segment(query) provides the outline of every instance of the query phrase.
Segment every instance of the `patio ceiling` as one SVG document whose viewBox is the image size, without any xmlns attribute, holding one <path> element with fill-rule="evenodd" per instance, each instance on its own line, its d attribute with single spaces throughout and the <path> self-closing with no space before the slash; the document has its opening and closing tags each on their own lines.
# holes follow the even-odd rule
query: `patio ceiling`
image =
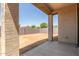
<svg viewBox="0 0 79 59">
<path fill-rule="evenodd" d="M 32 4 L 41 10 L 45 13 L 49 15 L 50 14 L 55 10 L 62 8 L 66 6 L 72 5 L 74 3 L 34 3 Z"/>
</svg>

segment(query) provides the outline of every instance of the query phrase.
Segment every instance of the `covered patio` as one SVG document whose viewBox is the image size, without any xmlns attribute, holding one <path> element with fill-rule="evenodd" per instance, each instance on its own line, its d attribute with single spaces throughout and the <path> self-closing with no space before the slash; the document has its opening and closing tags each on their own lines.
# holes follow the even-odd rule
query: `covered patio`
<svg viewBox="0 0 79 59">
<path fill-rule="evenodd" d="M 48 42 L 46 42 L 43 44 L 29 51 L 24 53 L 25 54 L 21 54 L 25 56 L 26 55 L 32 56 L 34 55 L 47 56 L 45 55 L 49 56 L 52 56 L 57 55 L 55 56 L 65 55 L 67 56 L 74 55 L 78 56 L 79 54 L 79 48 L 78 50 L 79 44 L 79 36 L 78 38 L 79 33 L 78 28 L 79 30 L 79 16 L 78 18 L 79 14 L 79 5 L 78 3 L 72 4 L 74 3 L 33 3 L 33 5 L 37 7 L 37 8 L 41 10 L 48 15 Z M 0 51 L 0 55 L 10 56 L 14 55 L 18 55 L 20 54 L 19 51 L 19 3 L 9 3 L 5 4 L 2 4 L 2 8 L 6 9 L 3 12 L 2 26 L 1 30 L 2 28 L 1 32 L 1 36 L 0 43 L 1 41 L 0 45 L 1 49 Z M 58 41 L 53 41 L 54 37 L 53 39 L 53 16 L 54 14 L 58 14 L 59 18 L 58 25 Z"/>
<path fill-rule="evenodd" d="M 22 54 L 20 55 L 23 56 L 79 56 L 79 49 L 76 48 L 74 44 L 70 44 L 58 42 L 57 41 L 51 42 L 47 41 L 49 42 L 45 42 L 45 43 L 40 45 L 37 47 L 33 48 L 33 49 Z"/>
</svg>

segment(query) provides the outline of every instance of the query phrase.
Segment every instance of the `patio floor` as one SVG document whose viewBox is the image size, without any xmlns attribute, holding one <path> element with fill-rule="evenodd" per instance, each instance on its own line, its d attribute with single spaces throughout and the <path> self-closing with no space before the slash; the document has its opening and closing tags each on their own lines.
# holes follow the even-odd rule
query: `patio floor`
<svg viewBox="0 0 79 59">
<path fill-rule="evenodd" d="M 49 41 L 51 42 L 48 41 L 42 44 L 37 47 L 36 47 L 29 51 L 24 53 L 25 54 L 20 55 L 23 56 L 79 56 L 79 49 L 73 44 L 68 44 L 55 41 L 53 42 Z"/>
<path fill-rule="evenodd" d="M 35 33 L 37 34 L 33 34 L 23 35 L 19 35 L 19 39 L 20 47 L 19 45 L 20 53 L 21 54 L 39 45 L 42 44 L 48 40 L 48 34 L 46 33 Z M 53 39 L 57 40 L 57 38 L 58 34 L 54 34 L 54 35 L 55 38 Z"/>
</svg>

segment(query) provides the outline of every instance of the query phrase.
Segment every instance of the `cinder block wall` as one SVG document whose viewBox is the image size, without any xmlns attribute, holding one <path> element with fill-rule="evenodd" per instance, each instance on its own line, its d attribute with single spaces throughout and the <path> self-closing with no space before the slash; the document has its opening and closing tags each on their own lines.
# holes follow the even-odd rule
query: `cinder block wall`
<svg viewBox="0 0 79 59">
<path fill-rule="evenodd" d="M 76 44 L 77 42 L 77 25 L 76 12 L 76 4 L 72 4 L 74 5 L 67 6 L 62 8 L 58 10 L 55 11 L 57 12 L 59 16 L 59 21 L 58 19 L 59 24 L 58 27 L 59 27 L 58 31 L 59 33 L 58 40 L 63 42 L 72 43 Z"/>
<path fill-rule="evenodd" d="M 19 32 L 20 35 L 32 34 L 39 33 L 48 33 L 48 28 L 45 28 L 33 29 L 30 27 L 20 27 Z"/>
</svg>

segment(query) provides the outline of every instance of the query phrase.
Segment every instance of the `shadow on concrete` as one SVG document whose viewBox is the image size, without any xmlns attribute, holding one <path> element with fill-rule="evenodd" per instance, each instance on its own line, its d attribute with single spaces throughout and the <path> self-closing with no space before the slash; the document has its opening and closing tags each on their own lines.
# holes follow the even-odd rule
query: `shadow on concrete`
<svg viewBox="0 0 79 59">
<path fill-rule="evenodd" d="M 19 50 L 20 55 L 36 47 L 46 42 L 47 40 L 48 42 L 48 38 L 46 39 L 44 39 L 36 42 L 25 47 Z M 58 41 L 58 36 L 54 36 L 53 39 L 53 41 Z"/>
<path fill-rule="evenodd" d="M 44 39 L 36 42 L 25 47 L 19 50 L 20 55 L 23 54 L 23 53 L 28 51 L 34 48 L 35 47 L 36 47 L 41 44 L 42 44 L 47 41 L 48 41 L 48 37 L 47 39 Z"/>
</svg>

